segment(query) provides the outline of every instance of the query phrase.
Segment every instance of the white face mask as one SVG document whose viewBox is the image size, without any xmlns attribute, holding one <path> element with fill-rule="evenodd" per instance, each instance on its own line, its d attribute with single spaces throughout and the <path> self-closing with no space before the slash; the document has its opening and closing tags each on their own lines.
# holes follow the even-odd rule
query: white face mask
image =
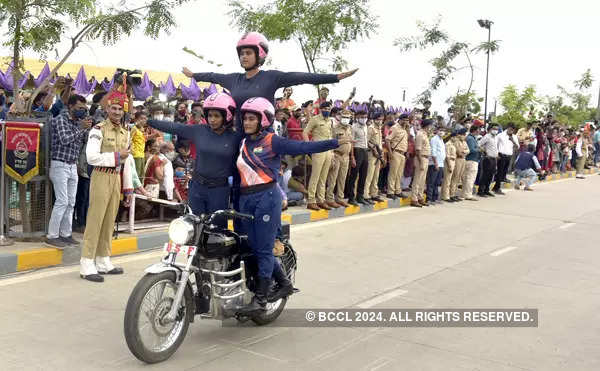
<svg viewBox="0 0 600 371">
<path fill-rule="evenodd" d="M 171 161 L 172 161 L 176 158 L 177 154 L 176 152 L 172 151 L 170 152 L 168 152 L 164 155 Z"/>
<path fill-rule="evenodd" d="M 491 134 L 494 136 L 498 134 L 498 130 L 491 130 Z"/>
<path fill-rule="evenodd" d="M 358 121 L 361 125 L 365 125 L 367 122 L 367 118 L 359 118 Z"/>
<path fill-rule="evenodd" d="M 350 123 L 350 118 L 343 118 L 342 116 L 341 120 L 340 120 L 342 124 L 347 125 Z"/>
<path fill-rule="evenodd" d="M 164 116 L 163 114 L 157 114 L 156 116 L 155 114 L 153 118 L 156 120 L 163 120 Z"/>
</svg>

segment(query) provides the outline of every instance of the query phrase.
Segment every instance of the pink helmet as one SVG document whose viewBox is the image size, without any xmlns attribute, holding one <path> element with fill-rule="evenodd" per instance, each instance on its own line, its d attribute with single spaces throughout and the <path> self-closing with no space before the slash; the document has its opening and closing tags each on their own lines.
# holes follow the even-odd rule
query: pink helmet
<svg viewBox="0 0 600 371">
<path fill-rule="evenodd" d="M 236 48 L 239 56 L 241 49 L 245 47 L 254 49 L 256 53 L 257 57 L 257 63 L 259 66 L 263 65 L 269 52 L 268 41 L 265 36 L 260 33 L 256 32 L 250 32 L 243 35 L 241 39 L 238 42 Z"/>
<path fill-rule="evenodd" d="M 261 97 L 254 97 L 249 99 L 244 102 L 241 108 L 242 120 L 243 116 L 246 112 L 254 113 L 258 115 L 260 120 L 261 127 L 266 128 L 273 124 L 275 114 L 273 105 L 266 99 Z"/>
<path fill-rule="evenodd" d="M 224 119 L 225 117 L 225 122 L 232 122 L 233 120 L 236 107 L 236 103 L 231 96 L 225 93 L 221 92 L 216 93 L 212 94 L 206 98 L 203 105 L 203 109 L 205 114 L 205 118 L 207 118 L 208 112 L 210 110 L 220 110 L 223 114 Z"/>
</svg>

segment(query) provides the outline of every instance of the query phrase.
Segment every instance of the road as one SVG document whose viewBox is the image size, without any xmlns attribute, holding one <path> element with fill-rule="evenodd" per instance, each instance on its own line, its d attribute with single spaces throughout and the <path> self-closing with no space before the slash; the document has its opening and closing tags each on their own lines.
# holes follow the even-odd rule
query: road
<svg viewBox="0 0 600 371">
<path fill-rule="evenodd" d="M 597 236 L 600 225 L 600 176 L 590 176 L 585 180 L 569 179 L 536 186 L 535 192 L 513 191 L 503 197 L 417 209 L 404 208 L 292 227 L 292 240 L 300 256 L 297 284 L 303 291 L 290 299 L 289 308 L 340 308 L 361 305 L 376 308 L 539 308 L 539 327 L 533 328 L 300 328 L 242 326 L 222 327 L 220 322 L 204 320 L 192 324 L 186 340 L 176 354 L 165 363 L 149 366 L 142 364 L 130 354 L 123 336 L 123 315 L 128 296 L 146 266 L 159 260 L 159 253 L 153 252 L 116 258 L 127 272 L 123 277 L 108 277 L 104 284 L 92 284 L 80 279 L 76 267 L 55 268 L 0 280 L 0 369 L 5 370 L 298 370 L 600 370 L 600 287 L 600 253 Z"/>
</svg>

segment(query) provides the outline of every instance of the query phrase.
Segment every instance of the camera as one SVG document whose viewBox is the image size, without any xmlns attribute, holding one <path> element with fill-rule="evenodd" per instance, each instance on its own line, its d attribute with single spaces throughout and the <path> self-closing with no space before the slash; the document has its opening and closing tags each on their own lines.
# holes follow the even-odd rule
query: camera
<svg viewBox="0 0 600 371">
<path fill-rule="evenodd" d="M 117 68 L 116 72 L 114 76 L 114 80 L 115 84 L 119 85 L 123 85 L 123 74 L 126 73 L 127 77 L 126 81 L 129 86 L 137 86 L 141 85 L 142 81 L 141 74 L 143 73 L 139 69 L 133 70 L 129 70 L 121 68 Z"/>
</svg>

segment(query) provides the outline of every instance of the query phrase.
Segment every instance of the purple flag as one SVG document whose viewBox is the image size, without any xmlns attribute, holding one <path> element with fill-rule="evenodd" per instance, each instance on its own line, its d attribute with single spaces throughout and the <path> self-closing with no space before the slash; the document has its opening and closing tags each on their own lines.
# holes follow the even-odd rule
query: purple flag
<svg viewBox="0 0 600 371">
<path fill-rule="evenodd" d="M 91 82 L 87 79 L 84 68 L 82 65 L 73 84 L 73 89 L 74 87 L 75 92 L 83 96 L 86 96 L 92 93 L 95 89 L 97 82 L 94 77 Z"/>
<path fill-rule="evenodd" d="M 144 74 L 141 84 L 138 86 L 133 85 L 133 94 L 136 100 L 144 101 L 149 97 L 153 95 L 153 91 L 155 86 L 150 80 L 147 73 Z"/>
<path fill-rule="evenodd" d="M 205 99 L 209 96 L 213 94 L 218 92 L 218 91 L 215 84 L 213 82 L 208 88 L 203 90 L 204 98 Z"/>
<path fill-rule="evenodd" d="M 114 84 L 114 76 L 109 82 L 105 76 L 105 78 L 101 84 L 102 88 L 107 92 L 109 92 L 112 88 Z"/>
<path fill-rule="evenodd" d="M 179 86 L 179 89 L 180 87 L 182 93 L 182 97 L 187 100 L 189 100 L 198 101 L 200 98 L 201 90 L 197 84 L 194 78 L 191 78 L 189 87 L 186 87 L 182 82 Z"/>
<path fill-rule="evenodd" d="M 167 81 L 164 85 L 161 81 L 160 86 L 160 92 L 168 97 L 172 97 L 176 95 L 176 88 L 175 86 L 171 75 L 169 75 Z"/>
<path fill-rule="evenodd" d="M 12 75 L 13 65 L 12 61 L 5 73 L 0 72 L 0 86 L 4 89 L 8 91 L 13 91 L 13 77 Z M 29 79 L 30 74 L 27 70 L 18 82 L 19 89 L 22 89 Z"/>
<path fill-rule="evenodd" d="M 45 79 L 50 75 L 50 69 L 48 64 L 46 61 L 46 63 L 42 70 L 38 76 L 34 81 L 34 84 L 36 88 L 40 86 Z"/>
</svg>

